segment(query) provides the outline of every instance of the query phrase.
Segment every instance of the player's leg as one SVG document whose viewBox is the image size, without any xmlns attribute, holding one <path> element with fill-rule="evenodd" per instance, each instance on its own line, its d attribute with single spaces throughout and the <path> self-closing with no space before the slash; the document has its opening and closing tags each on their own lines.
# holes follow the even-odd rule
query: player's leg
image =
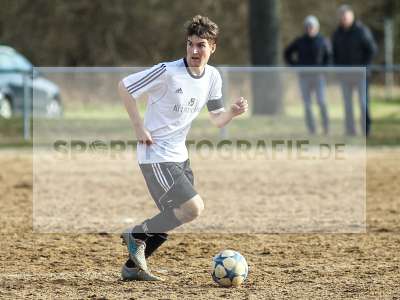
<svg viewBox="0 0 400 300">
<path fill-rule="evenodd" d="M 182 163 L 166 163 L 154 164 L 150 172 L 148 172 L 149 167 L 145 166 L 141 167 L 151 194 L 161 212 L 150 219 L 146 220 L 141 224 L 133 228 L 133 236 L 137 239 L 144 240 L 150 248 L 147 253 L 149 257 L 167 238 L 166 232 L 170 231 L 183 224 L 191 221 L 199 216 L 204 208 L 204 202 L 194 189 L 194 177 L 191 169 L 189 160 Z M 160 192 L 160 186 L 165 187 L 165 193 Z M 154 178 L 156 178 L 157 183 L 154 183 Z M 149 177 L 149 173 L 155 175 Z"/>
<path fill-rule="evenodd" d="M 196 196 L 180 205 L 180 207 L 174 209 L 174 213 L 177 219 L 179 219 L 182 224 L 187 223 L 195 219 L 200 215 L 204 208 L 204 204 L 200 196 L 196 194 Z M 161 245 L 167 241 L 168 234 L 164 233 L 137 233 L 141 229 L 137 228 L 133 234 L 136 239 L 143 239 L 146 245 L 145 252 L 145 257 L 146 259 L 152 255 Z M 138 266 L 130 257 L 125 264 L 128 268 L 134 268 Z M 151 221 L 152 223 L 155 218 L 146 221 L 151 224 L 146 225 L 152 227 Z M 160 220 L 156 220 L 156 226 L 160 226 Z M 156 215 L 158 216 L 162 214 Z"/>
<path fill-rule="evenodd" d="M 130 257 L 129 257 L 125 264 L 123 265 L 121 275 L 123 280 L 142 280 L 153 281 L 152 277 L 147 275 L 140 272 L 140 270 Z M 145 257 L 146 259 L 152 255 L 161 245 L 167 241 L 168 234 L 164 233 L 156 233 L 146 239 Z"/>
<path fill-rule="evenodd" d="M 154 233 L 145 240 L 146 245 L 145 252 L 145 257 L 146 259 L 150 257 L 160 246 L 166 242 L 168 238 L 168 234 L 166 233 Z M 136 267 L 136 265 L 129 257 L 127 261 L 127 266 L 132 267 Z"/>
<path fill-rule="evenodd" d="M 179 206 L 179 207 L 174 209 L 174 213 L 178 220 L 179 220 L 183 223 L 187 223 L 192 221 L 197 218 L 201 214 L 204 209 L 204 203 L 202 199 L 199 195 L 197 195 L 192 198 Z"/>
<path fill-rule="evenodd" d="M 128 267 L 141 269 L 143 270 L 147 270 L 146 256 L 150 254 L 160 245 L 166 240 L 167 236 L 161 231 L 151 231 L 156 234 L 150 234 L 146 228 L 147 224 L 146 221 L 132 228 L 127 229 L 121 236 L 127 245 L 129 256 L 128 262 L 124 265 L 122 274 L 124 279 L 124 273 L 127 273 L 131 275 L 132 279 L 136 279 L 136 277 L 132 270 L 131 274 L 124 269 Z M 159 200 L 166 192 L 166 187 L 172 183 L 170 178 L 168 183 L 168 180 L 163 178 L 163 181 L 160 181 L 160 175 L 159 166 L 156 167 L 152 164 L 145 164 L 140 166 L 141 170 L 150 193 L 159 209 L 163 211 L 163 215 L 169 219 L 173 219 L 167 217 L 173 215 L 172 209 L 165 211 Z M 180 225 L 179 221 L 175 219 L 174 225 Z"/>
<path fill-rule="evenodd" d="M 168 234 L 166 233 L 154 233 L 153 235 L 146 240 L 146 246 L 145 255 L 146 259 L 152 255 L 158 248 L 168 240 Z"/>
<path fill-rule="evenodd" d="M 149 237 L 145 240 L 146 244 L 145 255 L 146 259 L 152 255 L 160 246 L 166 242 L 168 238 L 168 234 L 166 233 L 154 233 L 153 235 Z M 191 184 L 193 187 L 194 185 L 194 175 L 192 170 L 191 169 L 189 159 L 180 166 L 183 168 L 184 174 Z M 133 261 L 129 258 L 127 262 L 126 263 L 127 266 L 132 267 L 136 267 L 136 266 Z M 179 210 L 178 214 L 182 214 L 185 209 L 189 204 L 184 206 L 184 208 Z M 198 212 L 196 213 L 202 213 L 200 212 L 202 211 Z M 159 207 L 160 209 L 161 211 L 161 207 Z M 158 203 L 158 201 L 155 202 Z M 203 206 L 204 208 L 204 203 Z"/>
<path fill-rule="evenodd" d="M 180 205 L 178 208 L 174 208 L 173 211 L 176 217 L 182 224 L 192 221 L 200 215 L 204 208 L 204 204 L 200 196 L 196 194 L 196 196 Z M 136 239 L 141 239 L 145 242 L 146 246 L 145 251 L 145 257 L 146 259 L 152 255 L 161 245 L 167 241 L 168 235 L 167 233 L 149 233 L 141 232 L 140 228 L 135 228 L 132 236 Z M 147 220 L 147 227 L 152 228 L 155 226 L 159 227 L 164 226 L 160 223 L 166 220 L 162 220 L 163 214 L 161 213 L 151 219 Z M 130 257 L 125 265 L 130 268 L 134 268 L 138 266 Z M 170 222 L 170 220 L 168 219 L 165 221 Z M 170 228 L 168 225 L 165 229 Z M 152 225 L 153 221 L 156 224 Z"/>
<path fill-rule="evenodd" d="M 201 214 L 204 209 L 204 203 L 201 197 L 197 194 L 189 200 L 176 204 L 177 208 L 174 209 L 175 214 L 182 223 L 186 223 L 191 221 L 197 218 Z M 185 179 L 190 182 L 190 186 L 187 182 L 185 185 L 189 188 L 194 188 L 194 175 L 192 170 L 190 166 L 190 160 L 186 160 L 181 166 L 183 170 L 183 174 Z M 188 192 L 187 195 L 194 194 L 189 192 Z"/>
<path fill-rule="evenodd" d="M 192 221 L 200 215 L 204 208 L 204 204 L 202 199 L 197 193 L 186 200 L 178 200 L 179 198 L 168 203 L 172 206 L 168 206 L 159 213 L 153 217 L 144 221 L 143 223 L 134 227 L 132 231 L 132 236 L 137 240 L 145 241 L 152 237 L 156 232 L 168 232 L 176 228 L 185 223 Z M 181 191 L 185 188 L 183 184 L 175 185 L 173 186 Z M 187 183 L 190 184 L 188 180 L 186 179 Z"/>
<path fill-rule="evenodd" d="M 188 160 L 187 162 L 178 164 L 172 163 L 158 164 L 150 165 L 140 165 L 150 192 L 161 212 L 155 216 L 134 227 L 130 232 L 129 237 L 137 243 L 142 243 L 146 245 L 142 258 L 139 262 L 140 263 L 148 257 L 166 241 L 168 236 L 167 232 L 179 226 L 183 223 L 191 221 L 199 215 L 204 207 L 203 201 L 197 194 L 193 187 L 193 174 L 190 169 Z M 125 269 L 142 268 L 144 264 L 138 264 L 139 261 L 130 255 L 130 258 L 123 267 L 123 278 Z M 129 277 L 125 276 L 127 280 L 135 280 L 136 276 Z"/>
</svg>

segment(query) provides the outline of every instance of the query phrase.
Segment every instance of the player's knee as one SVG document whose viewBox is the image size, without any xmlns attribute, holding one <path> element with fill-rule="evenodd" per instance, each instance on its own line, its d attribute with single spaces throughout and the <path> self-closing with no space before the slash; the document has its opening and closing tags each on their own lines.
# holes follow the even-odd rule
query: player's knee
<svg viewBox="0 0 400 300">
<path fill-rule="evenodd" d="M 187 202 L 182 205 L 181 206 L 178 210 L 179 211 L 180 219 L 183 223 L 186 223 L 192 221 L 201 215 L 201 214 L 204 209 L 204 203 L 200 196 L 196 195 L 196 196 Z"/>
<path fill-rule="evenodd" d="M 198 197 L 198 199 L 193 205 L 188 208 L 187 212 L 186 212 L 189 219 L 193 220 L 200 216 L 204 209 L 204 203 L 200 197 Z"/>
<path fill-rule="evenodd" d="M 193 207 L 189 209 L 186 209 L 184 212 L 184 216 L 185 222 L 190 222 L 194 220 L 198 217 L 199 217 L 202 211 L 202 208 L 197 207 Z"/>
</svg>

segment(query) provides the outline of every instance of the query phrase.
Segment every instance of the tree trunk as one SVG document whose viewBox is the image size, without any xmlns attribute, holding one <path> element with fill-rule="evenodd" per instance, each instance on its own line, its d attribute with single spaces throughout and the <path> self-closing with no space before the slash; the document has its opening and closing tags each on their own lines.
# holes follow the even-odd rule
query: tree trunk
<svg viewBox="0 0 400 300">
<path fill-rule="evenodd" d="M 249 0 L 249 9 L 251 60 L 252 64 L 258 66 L 276 66 L 279 61 L 279 0 Z M 253 114 L 275 114 L 281 111 L 282 91 L 279 70 L 275 69 L 266 70 L 253 72 L 252 77 L 253 101 Z"/>
</svg>

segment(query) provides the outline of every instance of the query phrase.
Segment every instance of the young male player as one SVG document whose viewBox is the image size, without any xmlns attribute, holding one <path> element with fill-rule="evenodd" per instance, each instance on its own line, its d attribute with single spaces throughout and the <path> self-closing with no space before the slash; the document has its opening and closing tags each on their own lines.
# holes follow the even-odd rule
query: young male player
<svg viewBox="0 0 400 300">
<path fill-rule="evenodd" d="M 151 274 L 147 267 L 146 260 L 167 239 L 169 231 L 198 217 L 204 208 L 203 200 L 193 187 L 194 181 L 185 142 L 191 123 L 203 107 L 207 106 L 212 123 L 219 127 L 223 127 L 235 117 L 248 110 L 247 100 L 240 98 L 233 103 L 228 111 L 223 108 L 221 88 L 222 84 L 220 75 L 215 68 L 207 64 L 210 57 L 216 50 L 216 43 L 219 29 L 217 25 L 206 17 L 198 15 L 187 23 L 186 32 L 186 57 L 175 61 L 161 63 L 147 70 L 127 76 L 119 84 L 119 91 L 133 125 L 138 142 L 137 152 L 138 162 L 151 195 L 160 211 L 157 215 L 126 231 L 121 236 L 128 249 L 129 258 L 122 268 L 122 279 L 154 281 L 161 279 Z M 135 101 L 143 95 L 147 95 L 147 106 L 143 122 Z"/>
</svg>

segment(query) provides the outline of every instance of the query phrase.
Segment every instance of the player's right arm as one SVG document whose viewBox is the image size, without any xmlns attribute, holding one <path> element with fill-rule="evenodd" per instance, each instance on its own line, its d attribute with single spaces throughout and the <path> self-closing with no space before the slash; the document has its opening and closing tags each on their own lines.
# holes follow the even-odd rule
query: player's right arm
<svg viewBox="0 0 400 300">
<path fill-rule="evenodd" d="M 152 138 L 148 130 L 144 126 L 144 124 L 137 107 L 136 100 L 128 91 L 125 87 L 124 83 L 120 80 L 118 87 L 119 94 L 123 101 L 133 126 L 138 142 L 141 143 L 152 144 L 153 142 Z"/>
<path fill-rule="evenodd" d="M 138 142 L 141 143 L 152 144 L 153 142 L 150 132 L 144 127 L 144 123 L 139 113 L 137 106 L 137 100 L 141 98 L 143 95 L 147 95 L 149 101 L 153 98 L 160 98 L 164 92 L 166 87 L 167 73 L 167 67 L 165 63 L 161 63 L 143 71 L 131 74 L 121 80 L 118 87 L 119 93 L 123 101 L 131 121 L 137 137 Z"/>
</svg>

